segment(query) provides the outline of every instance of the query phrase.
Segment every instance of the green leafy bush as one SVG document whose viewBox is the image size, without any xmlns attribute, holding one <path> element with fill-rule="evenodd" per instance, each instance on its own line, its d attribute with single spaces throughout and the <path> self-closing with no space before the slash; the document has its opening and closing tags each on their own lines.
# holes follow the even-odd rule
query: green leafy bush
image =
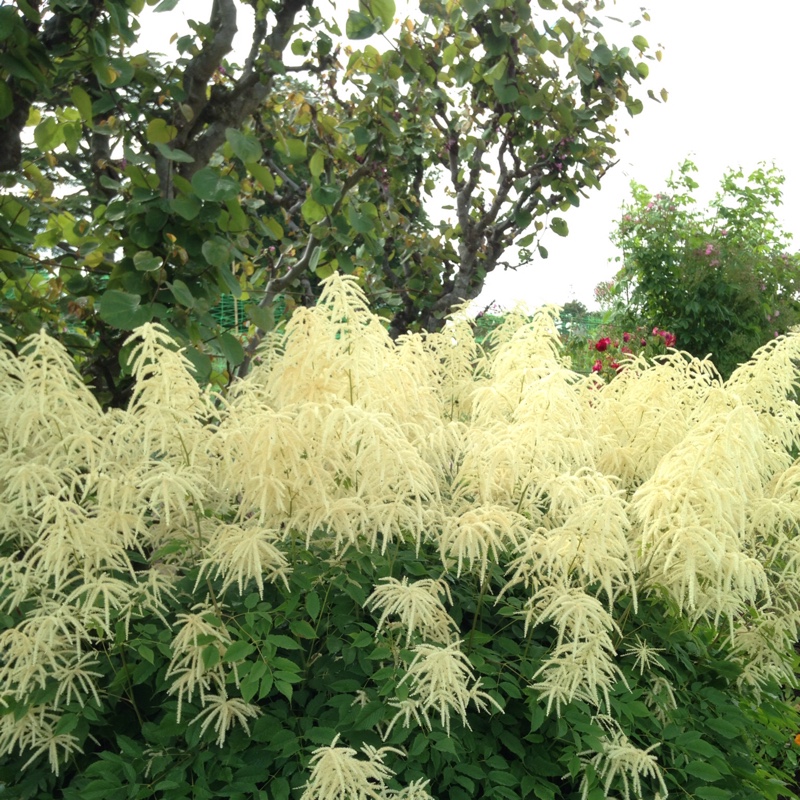
<svg viewBox="0 0 800 800">
<path fill-rule="evenodd" d="M 709 355 L 725 378 L 756 349 L 800 322 L 798 271 L 800 255 L 791 251 L 791 238 L 777 221 L 776 210 L 781 204 L 784 176 L 774 167 L 760 166 L 745 178 L 741 170 L 725 173 L 720 190 L 707 209 L 696 209 L 693 195 L 699 184 L 690 176 L 697 169 L 688 159 L 667 183 L 667 191 L 653 195 L 642 184 L 632 183 L 633 200 L 625 206 L 613 238 L 622 250 L 624 263 L 611 287 L 606 283 L 596 288 L 597 300 L 616 309 L 616 319 L 622 324 L 663 325 L 676 334 L 680 347 L 700 358 Z"/>
<path fill-rule="evenodd" d="M 563 366 L 553 312 L 545 309 L 529 320 L 509 314 L 480 351 L 467 320 L 455 319 L 442 333 L 391 340 L 353 282 L 333 275 L 317 309 L 297 309 L 282 339 L 266 342 L 254 371 L 223 400 L 202 392 L 163 329 L 145 324 L 131 339 L 135 389 L 128 409 L 102 412 L 58 344 L 42 334 L 32 337 L 20 357 L 2 349 L 0 489 L 0 779 L 7 795 L 22 798 L 260 798 L 347 799 L 688 797 L 710 800 L 778 798 L 797 759 L 790 745 L 799 723 L 778 687 L 792 678 L 797 624 L 800 465 L 790 458 L 800 430 L 793 396 L 800 335 L 778 338 L 723 384 L 707 364 L 673 352 L 653 366 L 641 359 L 603 387 Z"/>
</svg>

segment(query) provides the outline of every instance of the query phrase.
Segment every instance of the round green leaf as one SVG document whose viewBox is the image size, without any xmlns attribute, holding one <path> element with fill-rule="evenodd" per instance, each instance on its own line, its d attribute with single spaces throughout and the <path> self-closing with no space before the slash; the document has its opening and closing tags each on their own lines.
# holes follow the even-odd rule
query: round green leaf
<svg viewBox="0 0 800 800">
<path fill-rule="evenodd" d="M 230 145 L 235 155 L 244 163 L 259 161 L 264 153 L 261 145 L 255 137 L 249 136 L 234 128 L 228 128 L 225 133 L 226 139 Z"/>
<path fill-rule="evenodd" d="M 177 128 L 168 124 L 163 118 L 155 118 L 148 123 L 146 131 L 146 137 L 149 142 L 156 144 L 160 143 L 164 144 L 172 140 L 177 134 Z"/>
<path fill-rule="evenodd" d="M 160 269 L 163 260 L 148 250 L 144 250 L 135 254 L 133 258 L 133 262 L 136 269 L 141 272 L 151 272 Z"/>
<path fill-rule="evenodd" d="M 558 235 L 563 237 L 568 235 L 568 226 L 566 222 L 563 218 L 558 217 L 554 217 L 550 224 L 551 229 Z"/>
<path fill-rule="evenodd" d="M 231 177 L 221 174 L 213 168 L 205 167 L 197 172 L 192 178 L 191 182 L 197 194 L 202 200 L 215 201 L 223 201 L 238 196 L 239 190 L 239 183 Z"/>
<path fill-rule="evenodd" d="M 301 208 L 301 212 L 304 220 L 307 224 L 312 224 L 320 221 L 326 217 L 326 209 L 312 198 L 308 197 L 303 204 Z"/>
<path fill-rule="evenodd" d="M 188 308 L 193 308 L 195 304 L 195 300 L 186 284 L 178 278 L 170 284 L 168 284 L 175 300 L 182 305 Z"/>
<path fill-rule="evenodd" d="M 238 339 L 229 333 L 223 333 L 218 337 L 217 341 L 220 350 L 223 356 L 228 362 L 234 366 L 238 366 L 244 359 L 244 351 L 242 346 Z"/>
<path fill-rule="evenodd" d="M 221 267 L 230 265 L 232 260 L 229 244 L 220 238 L 216 237 L 206 241 L 202 246 L 202 253 L 207 262 L 211 265 Z"/>
<path fill-rule="evenodd" d="M 160 153 L 167 159 L 175 162 L 188 163 L 192 163 L 195 159 L 190 155 L 182 150 L 171 148 L 162 142 L 156 142 L 156 146 Z"/>
<path fill-rule="evenodd" d="M 140 306 L 141 297 L 114 289 L 105 291 L 99 301 L 99 315 L 102 320 L 115 327 L 125 330 L 131 330 L 149 321 L 152 317 L 152 308 Z"/>
</svg>

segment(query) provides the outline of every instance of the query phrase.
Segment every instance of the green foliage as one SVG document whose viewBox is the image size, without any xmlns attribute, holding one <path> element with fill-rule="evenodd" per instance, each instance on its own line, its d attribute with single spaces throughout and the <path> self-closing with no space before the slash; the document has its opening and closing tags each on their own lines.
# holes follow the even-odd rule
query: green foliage
<svg viewBox="0 0 800 800">
<path fill-rule="evenodd" d="M 614 289 L 620 322 L 664 325 L 676 334 L 681 347 L 701 358 L 709 354 L 725 377 L 758 347 L 800 322 L 800 305 L 798 301 L 800 255 L 790 251 L 790 236 L 781 229 L 774 212 L 781 203 L 783 176 L 776 168 L 761 166 L 745 178 L 741 170 L 726 173 L 720 191 L 707 210 L 696 210 L 693 192 L 699 187 L 690 174 L 697 169 L 687 160 L 676 177 L 669 178 L 666 192 L 652 196 L 643 185 L 632 183 L 633 201 L 625 206 L 614 239 L 622 250 L 624 265 L 616 277 Z"/>
<path fill-rule="evenodd" d="M 577 204 L 585 187 L 596 186 L 615 155 L 614 114 L 623 106 L 633 115 L 643 107 L 632 92 L 644 74 L 627 41 L 614 46 L 602 36 L 602 20 L 579 3 L 458 3 L 424 2 L 415 17 L 396 25 L 392 0 L 373 0 L 347 18 L 348 46 L 334 20 L 308 0 L 259 3 L 225 0 L 215 3 L 210 21 L 190 21 L 191 32 L 178 37 L 172 61 L 143 51 L 138 35 L 143 0 L 29 3 L 20 1 L 0 7 L 0 174 L 4 189 L 0 207 L 0 325 L 17 342 L 43 325 L 82 358 L 81 369 L 104 403 L 124 405 L 131 385 L 122 344 L 128 332 L 146 320 L 161 323 L 186 350 L 201 375 L 224 384 L 235 362 L 221 375 L 212 373 L 212 359 L 228 357 L 224 330 L 212 312 L 224 295 L 242 300 L 248 322 L 244 374 L 279 294 L 291 298 L 286 309 L 315 302 L 320 280 L 337 270 L 357 275 L 395 336 L 410 329 L 437 329 L 454 306 L 475 297 L 513 242 L 528 248 L 545 225 L 566 236 L 568 223 L 558 214 Z M 256 12 L 252 46 L 242 64 L 231 54 L 237 16 L 247 5 Z M 426 212 L 435 190 L 436 221 Z M 162 2 L 156 10 L 168 13 L 178 2 Z M 451 213 L 439 223 L 442 200 Z"/>
<path fill-rule="evenodd" d="M 280 341 L 268 340 L 252 373 L 218 405 L 197 387 L 188 362 L 161 327 L 145 324 L 128 343 L 135 386 L 129 407 L 104 411 L 84 386 L 63 347 L 42 333 L 31 338 L 19 357 L 0 349 L 0 579 L 0 780 L 8 795 L 32 800 L 112 798 L 374 798 L 380 800 L 655 797 L 743 800 L 779 798 L 798 759 L 790 744 L 800 722 L 778 685 L 794 668 L 798 620 L 798 465 L 787 453 L 798 444 L 795 361 L 800 355 L 800 335 L 779 338 L 724 384 L 706 365 L 675 352 L 650 367 L 641 361 L 603 387 L 564 368 L 552 311 L 508 316 L 492 333 L 487 354 L 476 347 L 468 320 L 456 318 L 442 333 L 391 340 L 352 279 L 329 278 L 317 308 L 297 310 Z"/>
</svg>

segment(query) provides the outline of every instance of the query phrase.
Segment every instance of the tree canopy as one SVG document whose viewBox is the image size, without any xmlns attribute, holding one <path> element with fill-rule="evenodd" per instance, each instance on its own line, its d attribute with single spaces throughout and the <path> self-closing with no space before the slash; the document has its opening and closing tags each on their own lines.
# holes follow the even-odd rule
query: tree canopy
<svg viewBox="0 0 800 800">
<path fill-rule="evenodd" d="M 2 332 L 16 341 L 44 325 L 70 348 L 105 403 L 123 403 L 129 387 L 123 343 L 128 331 L 149 320 L 161 323 L 183 344 L 201 379 L 244 371 L 261 335 L 275 324 L 277 298 L 283 298 L 279 313 L 315 300 L 320 279 L 336 271 L 355 274 L 394 335 L 416 329 L 436 329 L 453 307 L 478 295 L 488 273 L 502 265 L 509 246 L 518 245 L 525 261 L 545 225 L 566 236 L 565 210 L 577 203 L 615 161 L 616 112 L 643 110 L 634 88 L 648 75 L 647 59 L 657 57 L 641 34 L 614 45 L 603 36 L 603 3 L 508 0 L 422 3 L 410 18 L 397 22 L 394 0 L 369 0 L 350 12 L 342 32 L 332 11 L 305 0 L 214 0 L 209 19 L 191 21 L 189 33 L 177 35 L 175 58 L 149 53 L 140 38 L 144 0 L 18 0 L 0 4 L 0 243 Z M 247 15 L 254 17 L 252 39 L 242 56 L 234 50 L 234 35 Z M 223 295 L 237 299 L 235 324 L 213 313 Z M 168 20 L 179 0 L 163 0 L 154 8 Z"/>
</svg>

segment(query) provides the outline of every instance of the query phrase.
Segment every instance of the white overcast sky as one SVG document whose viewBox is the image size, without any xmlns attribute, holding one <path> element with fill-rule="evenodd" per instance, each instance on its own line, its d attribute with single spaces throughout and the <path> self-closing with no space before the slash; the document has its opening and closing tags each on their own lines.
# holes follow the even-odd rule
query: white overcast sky
<svg viewBox="0 0 800 800">
<path fill-rule="evenodd" d="M 617 252 L 608 239 L 622 204 L 628 197 L 631 178 L 645 184 L 653 193 L 661 190 L 669 174 L 688 156 L 700 167 L 698 200 L 712 197 L 726 168 L 741 167 L 747 174 L 762 161 L 776 164 L 786 175 L 780 221 L 800 242 L 800 149 L 798 100 L 790 89 L 797 71 L 797 32 L 800 28 L 800 0 L 666 0 L 607 0 L 607 12 L 628 21 L 639 17 L 641 6 L 648 10 L 652 20 L 632 30 L 626 27 L 605 30 L 607 39 L 622 47 L 636 34 L 644 35 L 654 51 L 661 44 L 664 53 L 661 63 L 649 62 L 652 70 L 641 91 L 646 109 L 636 118 L 621 114 L 617 126 L 621 139 L 617 147 L 619 163 L 604 177 L 601 189 L 564 214 L 571 233 L 564 239 L 549 232 L 542 240 L 551 256 L 514 271 L 498 271 L 490 275 L 479 301 L 482 307 L 493 301 L 507 308 L 522 299 L 529 307 L 578 299 L 593 309 L 593 287 L 615 274 Z M 172 54 L 168 41 L 172 32 L 186 33 L 185 17 L 207 20 L 211 0 L 182 0 L 174 11 L 143 17 L 146 48 Z M 663 86 L 670 93 L 668 102 L 660 105 L 644 97 L 647 87 L 658 93 Z M 336 0 L 337 10 L 345 18 L 347 8 L 357 6 L 355 0 Z M 248 33 L 240 23 L 244 47 Z"/>
</svg>

